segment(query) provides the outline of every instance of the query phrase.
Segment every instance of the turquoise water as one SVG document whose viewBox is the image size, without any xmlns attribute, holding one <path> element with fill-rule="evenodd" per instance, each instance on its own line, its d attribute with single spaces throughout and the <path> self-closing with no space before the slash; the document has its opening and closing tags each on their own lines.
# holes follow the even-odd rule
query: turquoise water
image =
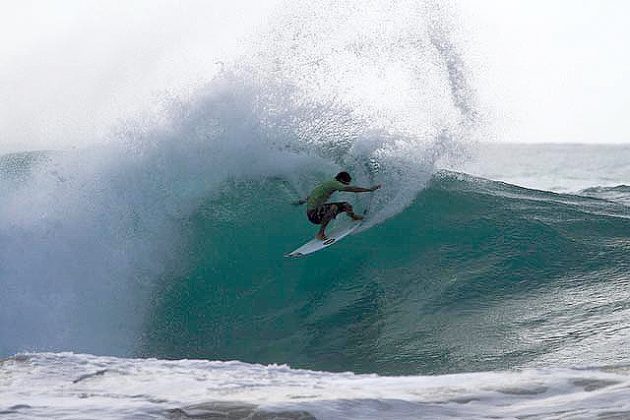
<svg viewBox="0 0 630 420">
<path fill-rule="evenodd" d="M 71 351 L 122 357 L 233 359 L 251 363 L 286 363 L 295 368 L 386 374 L 436 374 L 540 366 L 580 366 L 630 363 L 628 309 L 628 186 L 630 150 L 627 146 L 541 145 L 491 145 L 477 142 L 484 123 L 451 10 L 428 1 L 397 8 L 383 6 L 378 15 L 388 24 L 376 27 L 370 23 L 374 15 L 354 4 L 335 4 L 330 14 L 320 3 L 288 9 L 239 57 L 185 99 L 171 99 L 154 117 L 124 123 L 99 145 L 54 152 L 24 152 L 0 157 L 0 275 L 0 355 L 9 356 L 21 351 Z M 313 236 L 316 230 L 290 202 L 306 196 L 316 183 L 343 169 L 350 171 L 358 185 L 384 184 L 375 194 L 338 196 L 371 211 L 362 231 L 317 254 L 294 261 L 283 256 Z M 353 32 L 339 30 L 348 18 L 356 22 Z"/>
<path fill-rule="evenodd" d="M 18 153 L 0 156 L 0 414 L 13 418 L 191 418 L 224 412 L 225 416 L 347 418 L 627 418 L 630 323 L 630 145 L 484 144 L 493 137 L 491 115 L 501 115 L 502 103 L 480 104 L 474 84 L 479 70 L 466 64 L 471 40 L 457 16 L 457 3 L 428 1 L 331 2 L 318 0 L 284 3 L 267 17 L 247 16 L 261 25 L 233 51 L 215 52 L 199 32 L 169 31 L 148 18 L 145 45 L 125 39 L 112 49 L 111 71 L 75 66 L 67 83 L 55 80 L 51 102 L 16 112 L 13 132 L 1 133 Z M 316 234 L 301 208 L 289 204 L 341 170 L 349 171 L 359 186 L 384 185 L 373 194 L 335 196 L 370 212 L 361 229 L 328 249 L 298 260 L 283 257 Z M 198 23 L 209 14 L 219 22 L 221 6 L 190 5 Z M 32 151 L 36 144 L 53 145 L 63 137 L 62 151 Z M 46 41 L 46 62 L 64 61 L 53 46 Z M 85 33 L 79 12 L 67 37 Z M 107 28 L 115 28 L 116 13 L 99 15 Z M 58 92 L 89 92 L 73 101 Z M 132 80 L 124 69 L 133 68 L 143 76 Z M 29 67 L 40 59 L 34 50 L 28 55 Z M 142 93 L 162 89 L 150 101 Z M 215 71 L 191 63 L 214 63 Z M 151 25 L 162 41 L 150 37 Z"/>
<path fill-rule="evenodd" d="M 604 347 L 611 331 L 629 328 L 619 324 L 618 315 L 627 311 L 630 225 L 628 207 L 600 199 L 538 191 L 450 172 L 440 172 L 404 213 L 311 257 L 297 260 L 283 258 L 282 254 L 313 233 L 313 227 L 304 222 L 301 212 L 287 205 L 291 197 L 276 182 L 235 185 L 217 200 L 205 203 L 190 220 L 189 269 L 184 276 L 164 280 L 145 329 L 140 354 L 168 358 L 191 357 L 268 363 L 281 362 L 294 366 L 332 371 L 375 372 L 382 374 L 431 373 L 500 369 L 544 363 L 546 355 L 561 352 L 591 340 L 599 340 Z M 619 347 L 614 354 L 594 349 L 587 355 L 575 355 L 563 362 L 589 364 L 595 360 L 629 362 L 630 353 Z M 232 218 L 222 221 L 212 220 L 217 205 L 233 208 Z"/>
<path fill-rule="evenodd" d="M 158 216 L 152 193 L 139 196 L 124 194 L 134 184 L 99 174 L 88 188 L 65 176 L 63 154 L 37 153 L 4 156 L 2 184 L 11 200 L 3 206 L 2 244 L 2 276 L 6 291 L 2 296 L 2 354 L 9 355 L 18 351 L 69 350 L 108 354 L 182 359 L 237 360 L 253 363 L 286 363 L 295 368 L 386 374 L 431 374 L 500 370 L 518 367 L 568 367 L 630 363 L 630 354 L 624 344 L 628 337 L 628 284 L 630 280 L 628 187 L 618 181 L 609 186 L 594 172 L 584 171 L 581 183 L 591 176 L 593 187 L 562 193 L 532 189 L 453 171 L 437 171 L 406 209 L 308 258 L 289 259 L 282 256 L 312 236 L 317 228 L 307 222 L 302 209 L 288 204 L 302 193 L 299 179 L 279 176 L 226 180 L 190 205 Z M 612 168 L 624 159 L 628 149 L 619 145 L 614 155 L 605 150 Z M 528 160 L 538 160 L 546 146 L 531 146 Z M 46 202 L 48 207 L 20 207 L 21 200 Z M 367 196 L 345 196 L 359 206 L 367 204 Z M 307 185 L 321 174 L 306 172 L 302 181 Z M 31 193 L 43 185 L 58 195 Z M 93 199 L 76 201 L 76 193 L 90 194 Z M 516 167 L 504 176 L 519 176 Z M 567 145 L 564 154 L 572 154 L 573 146 Z"/>
</svg>

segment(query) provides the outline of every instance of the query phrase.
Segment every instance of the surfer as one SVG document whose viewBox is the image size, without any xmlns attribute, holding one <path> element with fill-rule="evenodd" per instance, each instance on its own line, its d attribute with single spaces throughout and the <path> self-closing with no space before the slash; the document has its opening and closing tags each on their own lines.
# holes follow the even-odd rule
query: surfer
<svg viewBox="0 0 630 420">
<path fill-rule="evenodd" d="M 332 194 L 337 191 L 358 193 L 367 192 L 372 192 L 382 187 L 381 184 L 366 188 L 350 185 L 351 177 L 348 172 L 340 172 L 332 179 L 324 182 L 315 187 L 307 198 L 292 203 L 298 205 L 307 204 L 307 216 L 309 221 L 314 224 L 320 225 L 320 231 L 315 235 L 316 239 L 321 240 L 327 239 L 325 233 L 326 226 L 339 214 L 345 213 L 355 221 L 362 220 L 363 216 L 354 213 L 352 205 L 347 202 L 336 202 L 326 203 Z"/>
</svg>

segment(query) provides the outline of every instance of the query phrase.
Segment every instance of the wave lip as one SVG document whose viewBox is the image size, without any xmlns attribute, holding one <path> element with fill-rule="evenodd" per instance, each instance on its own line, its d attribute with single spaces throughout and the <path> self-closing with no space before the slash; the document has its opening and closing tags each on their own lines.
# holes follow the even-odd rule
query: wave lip
<svg viewBox="0 0 630 420">
<path fill-rule="evenodd" d="M 143 417 L 206 418 L 221 412 L 233 416 L 247 414 L 262 418 L 358 418 L 409 419 L 428 418 L 507 418 L 523 416 L 546 418 L 561 415 L 565 417 L 630 416 L 630 402 L 627 398 L 627 390 L 630 385 L 630 374 L 627 366 L 577 369 L 529 369 L 512 371 L 468 373 L 433 376 L 389 377 L 290 369 L 287 365 L 258 365 L 234 361 L 228 362 L 195 360 L 125 359 L 68 353 L 32 353 L 17 355 L 3 361 L 0 367 L 0 382 L 7 390 L 0 401 L 0 412 L 8 417 L 72 419 L 95 415 L 101 418 L 139 418 Z"/>
</svg>

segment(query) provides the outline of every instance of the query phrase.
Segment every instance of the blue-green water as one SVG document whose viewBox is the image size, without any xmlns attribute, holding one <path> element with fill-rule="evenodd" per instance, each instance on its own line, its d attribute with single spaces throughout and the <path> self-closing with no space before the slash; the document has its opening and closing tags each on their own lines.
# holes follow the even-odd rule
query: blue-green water
<svg viewBox="0 0 630 420">
<path fill-rule="evenodd" d="M 185 256 L 190 266 L 183 276 L 165 279 L 151 310 L 140 353 L 166 358 L 236 359 L 251 362 L 285 362 L 297 367 L 391 374 L 492 370 L 541 363 L 547 356 L 590 340 L 608 340 L 611 329 L 623 329 L 616 315 L 628 310 L 630 210 L 621 204 L 603 200 L 526 189 L 451 172 L 442 172 L 433 177 L 430 184 L 405 211 L 381 224 L 310 257 L 296 260 L 281 256 L 313 232 L 299 211 L 287 205 L 290 196 L 277 193 L 282 187 L 275 182 L 233 185 L 224 195 L 201 206 L 190 220 L 190 239 Z M 597 359 L 630 361 L 628 352 L 618 348 L 614 356 L 592 352 L 583 363 Z M 218 205 L 234 208 L 230 220 L 216 221 L 212 216 Z M 252 196 L 273 198 L 248 201 Z"/>
<path fill-rule="evenodd" d="M 77 9 L 75 19 L 26 37 L 34 48 L 16 57 L 14 71 L 29 85 L 21 105 L 13 102 L 0 141 L 0 161 L 0 415 L 10 418 L 178 418 L 223 417 L 356 419 L 481 418 L 629 418 L 630 314 L 630 147 L 626 145 L 486 144 L 494 137 L 492 116 L 505 114 L 503 103 L 479 103 L 501 95 L 477 95 L 476 79 L 485 69 L 483 56 L 467 64 L 477 49 L 458 16 L 458 3 L 428 0 L 359 2 L 287 1 L 264 17 L 254 8 L 233 15 L 260 24 L 248 39 L 225 43 L 232 36 L 205 37 L 197 29 L 225 20 L 222 12 L 235 12 L 233 2 L 162 5 L 157 15 L 129 12 L 146 44 L 118 31 L 118 8 L 99 10 L 99 20 L 121 44 L 103 45 L 101 31 L 84 31 L 94 8 Z M 283 256 L 314 236 L 317 229 L 292 202 L 341 170 L 350 171 L 357 186 L 384 185 L 375 194 L 335 195 L 370 213 L 361 229 L 328 249 L 298 260 Z M 90 51 L 67 47 L 79 39 Z M 58 78 L 57 63 L 66 69 L 67 80 Z M 55 28 L 63 28 L 63 36 L 47 36 Z"/>
<path fill-rule="evenodd" d="M 2 156 L 2 186 L 9 199 L 3 204 L 0 237 L 2 243 L 1 350 L 6 356 L 19 351 L 69 350 L 105 354 L 184 359 L 237 360 L 254 363 L 286 363 L 295 368 L 387 374 L 435 374 L 469 371 L 493 371 L 516 367 L 628 364 L 630 355 L 627 349 L 630 269 L 630 215 L 627 185 L 587 170 L 569 181 L 594 186 L 565 194 L 526 188 L 463 173 L 443 170 L 435 172 L 409 205 L 392 217 L 377 218 L 388 205 L 375 195 L 369 228 L 307 258 L 289 259 L 282 256 L 315 234 L 316 227 L 306 222 L 303 209 L 288 204 L 322 174 L 301 166 L 297 175 L 228 178 L 206 191 L 193 182 L 188 191 L 178 177 L 167 185 L 178 186 L 178 198 L 189 198 L 185 206 L 176 206 L 163 195 L 163 185 L 128 163 L 121 178 L 120 167 L 113 173 L 89 170 L 74 178 L 67 169 L 76 170 L 76 154 L 39 153 Z M 589 151 L 617 169 L 628 153 L 628 147 L 602 148 L 591 145 Z M 538 161 L 548 146 L 528 146 L 521 158 Z M 367 198 L 349 195 L 343 197 L 364 206 Z M 566 145 L 563 154 L 573 154 L 576 146 Z M 384 194 L 399 184 L 383 185 Z M 550 172 L 544 164 L 538 165 L 541 174 Z M 505 178 L 520 176 L 516 168 Z"/>
<path fill-rule="evenodd" d="M 27 152 L 0 156 L 0 355 L 7 356 L 23 351 L 69 351 L 124 357 L 235 359 L 246 362 L 277 363 L 320 370 L 388 374 L 448 373 L 532 366 L 575 366 L 630 363 L 628 309 L 628 195 L 630 150 L 627 146 L 529 145 L 490 146 L 477 141 L 486 128 L 483 107 L 479 106 L 457 20 L 448 4 L 379 2 L 373 10 L 351 2 L 304 2 L 287 8 L 219 72 L 183 96 L 166 98 L 150 117 L 129 116 L 102 139 L 77 143 L 87 145 L 55 152 Z M 372 195 L 334 197 L 371 209 L 363 230 L 317 254 L 296 261 L 283 256 L 313 236 L 316 229 L 290 201 L 305 197 L 316 184 L 342 170 L 350 171 L 357 185 L 384 185 Z"/>
</svg>

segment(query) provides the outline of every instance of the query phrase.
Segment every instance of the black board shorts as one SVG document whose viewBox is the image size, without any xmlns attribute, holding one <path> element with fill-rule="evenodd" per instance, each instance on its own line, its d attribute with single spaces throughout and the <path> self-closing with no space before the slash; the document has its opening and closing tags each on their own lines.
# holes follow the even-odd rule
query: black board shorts
<svg viewBox="0 0 630 420">
<path fill-rule="evenodd" d="M 307 210 L 307 216 L 310 222 L 314 224 L 321 224 L 325 220 L 331 220 L 335 218 L 338 214 L 343 213 L 352 208 L 350 204 L 346 202 L 336 202 L 332 203 L 326 203 L 314 209 Z M 336 206 L 333 210 L 333 205 Z"/>
</svg>

